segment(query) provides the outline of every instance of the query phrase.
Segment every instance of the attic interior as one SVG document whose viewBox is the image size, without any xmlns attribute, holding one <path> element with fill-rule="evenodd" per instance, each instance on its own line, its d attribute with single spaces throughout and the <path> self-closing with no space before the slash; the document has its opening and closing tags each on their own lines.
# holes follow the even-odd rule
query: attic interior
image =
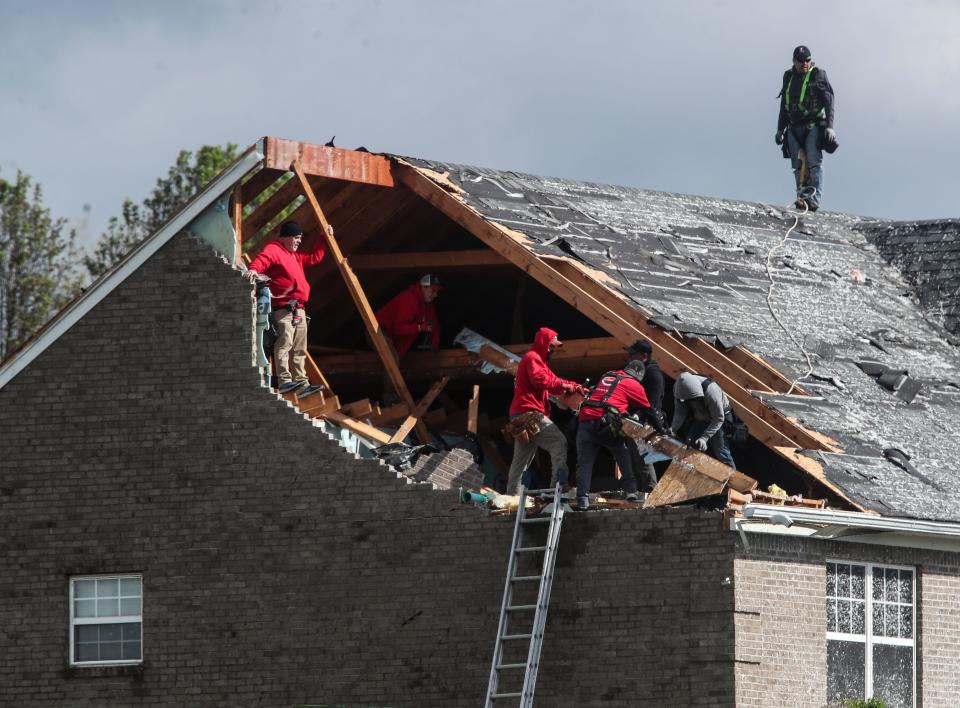
<svg viewBox="0 0 960 708">
<path fill-rule="evenodd" d="M 441 326 L 441 351 L 410 350 L 398 363 L 414 401 L 419 401 L 443 375 L 451 378 L 422 418 L 432 434 L 457 439 L 467 431 L 468 405 L 475 385 L 479 385 L 477 435 L 488 481 L 494 482 L 497 467 L 505 479 L 512 449 L 500 434 L 512 396 L 513 378 L 508 373 L 481 374 L 478 358 L 452 342 L 464 326 L 518 355 L 524 354 L 536 330 L 545 325 L 558 331 L 565 344 L 550 363 L 559 376 L 584 383 L 625 364 L 624 344 L 440 210 L 401 183 L 387 186 L 306 174 L 325 219 L 335 228 L 335 239 L 374 311 L 429 272 L 438 275 L 444 287 L 436 303 Z M 311 282 L 309 352 L 341 404 L 353 417 L 388 430 L 397 428 L 410 410 L 398 401 L 348 287 L 330 253 L 306 273 Z M 244 253 L 251 258 L 274 237 L 281 222 L 296 220 L 304 230 L 303 251 L 312 250 L 322 231 L 296 175 L 268 164 L 234 192 L 243 206 L 240 236 Z M 774 483 L 794 494 L 827 499 L 831 505 L 849 509 L 847 502 L 753 437 L 732 449 L 739 469 L 759 482 L 761 490 Z M 728 355 L 704 340 L 684 341 L 684 345 L 727 362 L 767 392 L 785 393 L 790 382 L 755 357 L 733 352 Z M 608 455 L 597 462 L 593 489 L 618 489 L 617 471 Z M 668 376 L 664 404 L 668 422 L 672 413 L 672 381 Z M 549 463 L 543 452 L 537 463 L 544 483 L 548 480 Z M 555 408 L 554 420 L 563 427 L 573 415 Z M 575 445 L 569 437 L 570 470 L 575 469 Z M 665 334 L 680 343 L 680 334 Z M 669 461 L 657 464 L 661 474 Z"/>
</svg>

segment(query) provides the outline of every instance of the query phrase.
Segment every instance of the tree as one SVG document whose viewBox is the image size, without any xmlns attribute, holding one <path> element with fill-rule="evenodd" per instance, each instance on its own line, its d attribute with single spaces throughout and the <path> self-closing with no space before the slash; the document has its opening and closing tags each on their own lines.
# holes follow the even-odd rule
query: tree
<svg viewBox="0 0 960 708">
<path fill-rule="evenodd" d="M 111 217 L 106 231 L 102 234 L 92 255 L 84 257 L 84 264 L 91 276 L 96 278 L 110 268 L 128 252 L 165 223 L 213 178 L 237 157 L 237 145 L 228 143 L 224 147 L 207 145 L 200 148 L 195 154 L 187 150 L 182 150 L 165 178 L 159 178 L 150 196 L 138 205 L 128 198 L 124 201 L 121 217 Z"/>
<path fill-rule="evenodd" d="M 53 220 L 42 202 L 42 190 L 39 184 L 33 186 L 29 177 L 18 170 L 15 181 L 10 182 L 0 179 L 0 360 L 4 359 L 28 340 L 30 336 L 80 290 L 80 279 L 75 269 L 74 231 L 66 229 L 65 219 Z"/>
</svg>

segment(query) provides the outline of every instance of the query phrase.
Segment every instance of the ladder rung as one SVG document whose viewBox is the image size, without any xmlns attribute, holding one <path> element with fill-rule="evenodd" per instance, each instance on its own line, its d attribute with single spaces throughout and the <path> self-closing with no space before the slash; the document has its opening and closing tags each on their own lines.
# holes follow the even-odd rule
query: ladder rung
<svg viewBox="0 0 960 708">
<path fill-rule="evenodd" d="M 525 663 L 512 663 L 508 664 L 499 664 L 497 667 L 498 670 L 509 669 L 525 669 L 528 665 Z"/>
<path fill-rule="evenodd" d="M 507 611 L 533 610 L 535 610 L 537 606 L 535 605 L 514 605 L 506 607 Z"/>
<path fill-rule="evenodd" d="M 514 698 L 523 696 L 520 692 L 514 692 L 512 693 L 498 693 L 491 695 L 491 699 L 508 698 Z"/>
<path fill-rule="evenodd" d="M 531 517 L 525 518 L 520 522 L 525 524 L 540 523 L 547 523 L 551 521 L 551 518 L 548 516 L 539 516 L 535 517 Z"/>
<path fill-rule="evenodd" d="M 516 576 L 510 580 L 512 582 L 518 582 L 540 580 L 543 576 L 541 575 L 533 575 L 529 576 Z"/>
<path fill-rule="evenodd" d="M 532 552 L 545 551 L 547 548 L 547 546 L 537 546 L 533 547 L 524 547 L 516 548 L 515 551 L 516 553 L 527 552 Z"/>
<path fill-rule="evenodd" d="M 531 638 L 534 635 L 530 634 L 518 634 L 514 635 L 505 635 L 501 638 L 504 641 L 527 639 Z"/>
</svg>

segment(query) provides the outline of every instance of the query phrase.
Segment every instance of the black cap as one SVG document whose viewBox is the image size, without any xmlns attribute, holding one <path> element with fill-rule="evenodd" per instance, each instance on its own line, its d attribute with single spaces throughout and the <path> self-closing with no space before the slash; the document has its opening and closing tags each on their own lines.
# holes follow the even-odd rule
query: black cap
<svg viewBox="0 0 960 708">
<path fill-rule="evenodd" d="M 800 45 L 795 48 L 793 52 L 793 59 L 799 61 L 803 62 L 810 59 L 812 55 L 809 48 L 804 45 Z"/>
<path fill-rule="evenodd" d="M 648 355 L 652 355 L 653 349 L 652 345 L 646 340 L 639 339 L 625 349 L 629 355 L 643 354 Z"/>
<path fill-rule="evenodd" d="M 282 224 L 280 231 L 280 237 L 290 237 L 304 234 L 301 228 L 295 221 L 287 221 Z"/>
<path fill-rule="evenodd" d="M 442 287 L 439 277 L 433 274 L 427 274 L 422 276 L 419 282 L 420 285 L 426 287 Z"/>
</svg>

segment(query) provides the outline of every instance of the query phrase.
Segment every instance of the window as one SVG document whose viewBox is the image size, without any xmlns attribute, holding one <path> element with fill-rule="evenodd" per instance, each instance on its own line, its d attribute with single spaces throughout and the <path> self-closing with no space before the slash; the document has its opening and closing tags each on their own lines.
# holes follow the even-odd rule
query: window
<svg viewBox="0 0 960 708">
<path fill-rule="evenodd" d="M 914 569 L 830 561 L 827 565 L 827 698 L 831 705 L 847 699 L 878 698 L 891 708 L 912 708 L 915 704 L 915 574 Z"/>
<path fill-rule="evenodd" d="M 142 662 L 142 576 L 137 575 L 72 577 L 70 582 L 70 664 L 75 665 L 133 664 Z"/>
</svg>

